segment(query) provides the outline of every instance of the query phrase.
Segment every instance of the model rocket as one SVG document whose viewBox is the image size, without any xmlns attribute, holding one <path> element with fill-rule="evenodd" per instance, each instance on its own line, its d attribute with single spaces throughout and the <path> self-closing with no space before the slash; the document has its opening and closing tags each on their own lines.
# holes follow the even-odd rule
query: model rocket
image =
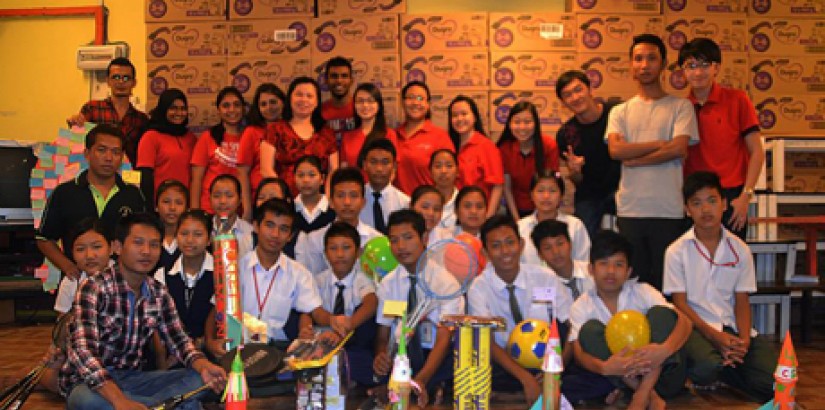
<svg viewBox="0 0 825 410">
<path fill-rule="evenodd" d="M 543 376 L 543 410 L 560 410 L 560 397 L 561 375 L 563 371 L 563 362 L 561 344 L 556 320 L 554 318 L 551 325 L 550 335 L 544 357 L 542 366 Z"/>
<path fill-rule="evenodd" d="M 763 405 L 757 410 L 791 410 L 796 408 L 795 398 L 796 388 L 796 384 L 798 379 L 797 372 L 798 363 L 789 330 L 785 336 L 782 348 L 778 359 L 778 363 L 774 375 L 775 380 L 774 393 L 774 399 Z"/>
<path fill-rule="evenodd" d="M 412 387 L 412 371 L 406 350 L 406 335 L 410 329 L 405 327 L 406 319 L 406 313 L 404 313 L 401 318 L 400 324 L 402 337 L 398 338 L 398 350 L 394 359 L 391 375 L 388 386 L 391 409 L 396 410 L 407 410 L 409 407 L 410 395 Z"/>
<path fill-rule="evenodd" d="M 242 341 L 243 329 L 238 262 L 238 243 L 227 217 L 221 216 L 217 235 L 214 239 L 214 263 L 216 314 L 218 337 L 227 340 L 225 348 L 228 351 L 238 346 Z"/>
<path fill-rule="evenodd" d="M 246 410 L 249 393 L 245 377 L 243 364 L 240 353 L 240 349 L 238 349 L 232 363 L 230 372 L 227 379 L 227 385 L 224 392 L 225 410 Z"/>
</svg>

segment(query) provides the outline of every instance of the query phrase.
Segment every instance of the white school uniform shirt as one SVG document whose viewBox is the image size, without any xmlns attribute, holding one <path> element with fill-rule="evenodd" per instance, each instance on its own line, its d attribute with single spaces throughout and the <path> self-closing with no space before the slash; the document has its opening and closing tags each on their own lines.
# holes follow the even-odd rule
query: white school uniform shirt
<svg viewBox="0 0 825 410">
<path fill-rule="evenodd" d="M 86 272 L 81 271 L 77 280 L 73 279 L 65 275 L 61 280 L 58 290 L 54 307 L 54 310 L 61 313 L 66 313 L 70 311 L 79 287 L 89 276 Z M 109 259 L 107 267 L 112 267 L 116 261 Z"/>
<path fill-rule="evenodd" d="M 427 247 L 431 246 L 437 242 L 447 239 L 453 239 L 455 236 L 454 230 L 450 229 L 444 228 L 440 226 L 436 226 L 428 233 L 427 243 Z"/>
<path fill-rule="evenodd" d="M 558 212 L 556 220 L 567 224 L 569 234 L 571 239 L 572 257 L 575 260 L 588 261 L 591 244 L 589 236 L 583 223 L 577 217 Z M 519 220 L 518 224 L 520 236 L 524 239 L 525 245 L 521 260 L 522 263 L 529 263 L 533 264 L 546 265 L 540 257 L 531 237 L 533 230 L 539 222 L 535 213 L 534 213 Z"/>
<path fill-rule="evenodd" d="M 248 222 L 237 216 L 231 229 L 236 238 L 238 245 L 238 255 L 245 255 L 253 250 L 253 226 Z M 220 226 L 220 220 L 217 216 L 213 218 L 213 230 L 212 234 L 213 240 L 219 232 Z"/>
<path fill-rule="evenodd" d="M 270 270 L 261 266 L 256 252 L 252 251 L 242 258 L 239 263 L 242 306 L 243 311 L 259 318 L 268 325 L 268 336 L 275 340 L 286 340 L 286 335 L 283 330 L 292 308 L 302 313 L 309 313 L 322 304 L 315 281 L 310 273 L 303 266 L 289 258 L 282 253 Z M 265 296 L 272 283 L 268 298 Z M 263 309 L 258 305 L 265 301 Z M 256 293 L 255 282 L 256 278 L 258 292 Z"/>
<path fill-rule="evenodd" d="M 385 326 L 393 326 L 395 317 L 383 316 L 383 306 L 385 301 L 392 300 L 407 302 L 410 284 L 409 278 L 410 274 L 404 266 L 399 264 L 396 268 L 388 273 L 379 284 L 376 292 L 379 302 L 376 318 L 377 324 Z M 425 268 L 426 272 L 424 276 L 431 279 L 436 292 L 443 294 L 449 294 L 457 291 L 460 286 L 453 276 L 441 268 L 437 268 L 435 264 L 429 263 Z M 436 301 L 432 304 L 431 309 L 426 315 L 427 319 L 434 324 L 438 324 L 442 315 L 447 314 L 462 314 L 464 310 L 464 297 L 457 297 L 450 300 L 442 301 Z M 425 294 L 420 285 L 416 285 L 417 303 L 423 303 L 425 299 Z"/>
<path fill-rule="evenodd" d="M 545 302 L 533 302 L 534 292 L 540 289 L 555 288 L 555 299 L 552 304 L 552 312 L 558 321 L 563 322 L 569 320 L 569 314 L 573 301 L 571 296 L 566 292 L 560 278 L 549 268 L 536 265 L 521 264 L 519 273 L 514 281 L 516 298 L 524 320 L 531 319 L 541 320 L 550 323 L 550 306 Z M 495 332 L 495 339 L 497 344 L 504 347 L 511 332 L 516 324 L 512 316 L 509 301 L 509 294 L 506 283 L 497 275 L 492 264 L 488 264 L 481 274 L 473 282 L 468 292 L 469 314 L 479 316 L 500 316 L 505 319 L 506 331 L 500 332 Z"/>
<path fill-rule="evenodd" d="M 380 204 L 382 208 L 383 218 L 386 226 L 390 214 L 395 211 L 409 208 L 411 198 L 391 184 L 388 184 L 381 192 Z M 374 219 L 373 208 L 375 201 L 374 192 L 376 192 L 368 182 L 365 186 L 365 196 L 366 202 L 359 215 L 360 221 L 374 228 Z"/>
<path fill-rule="evenodd" d="M 168 272 L 169 276 L 182 275 L 185 277 L 184 282 L 186 287 L 193 288 L 206 272 L 213 273 L 214 271 L 214 257 L 208 252 L 206 252 L 200 269 L 197 275 L 193 278 L 185 274 L 183 270 L 183 256 L 179 256 Z M 154 273 L 154 279 L 164 284 L 165 285 L 166 272 L 165 272 L 163 266 Z M 210 300 L 213 305 L 215 304 L 215 297 L 214 294 Z"/>
<path fill-rule="evenodd" d="M 176 239 L 174 239 L 169 243 L 168 244 L 164 241 L 162 245 L 166 253 L 170 255 L 174 254 L 177 250 L 178 248 Z"/>
<path fill-rule="evenodd" d="M 338 290 L 337 284 L 341 283 L 345 286 L 343 294 L 346 316 L 352 316 L 356 308 L 362 304 L 363 300 L 367 295 L 376 293 L 375 286 L 372 280 L 367 277 L 358 267 L 357 263 L 344 279 L 340 280 L 337 278 L 331 268 L 316 276 L 318 290 L 323 303 L 324 309 L 333 314 L 333 311 Z"/>
<path fill-rule="evenodd" d="M 595 282 L 589 271 L 589 263 L 584 261 L 573 260 L 573 271 L 571 279 L 566 279 L 559 275 L 559 279 L 564 285 L 563 289 L 568 293 L 573 300 L 572 290 L 566 285 L 571 280 L 576 282 L 576 286 L 579 291 L 579 297 L 590 291 L 595 289 Z"/>
<path fill-rule="evenodd" d="M 657 306 L 673 307 L 658 290 L 646 283 L 638 282 L 638 278 L 632 278 L 625 282 L 620 292 L 617 305 L 617 312 L 632 310 L 646 314 L 650 308 Z M 593 288 L 579 297 L 573 304 L 570 315 L 570 331 L 569 341 L 577 340 L 580 329 L 587 321 L 594 319 L 606 325 L 613 316 L 597 293 L 597 289 Z"/>
<path fill-rule="evenodd" d="M 295 248 L 295 260 L 300 263 L 315 275 L 317 275 L 328 269 L 329 265 L 324 252 L 324 237 L 330 225 L 324 227 L 313 231 L 309 233 L 300 233 Z M 358 226 L 356 228 L 359 234 L 361 243 L 360 247 L 362 250 L 369 240 L 376 237 L 383 236 L 379 231 L 359 220 Z"/>
<path fill-rule="evenodd" d="M 448 200 L 442 207 L 442 217 L 440 222 L 440 226 L 444 228 L 451 228 L 457 225 L 457 218 L 455 212 L 455 201 L 458 193 L 458 189 L 454 189 L 452 196 Z"/>
<path fill-rule="evenodd" d="M 303 203 L 300 195 L 294 198 L 293 202 L 295 207 L 296 212 L 300 213 L 309 224 L 310 224 L 323 213 L 328 211 L 329 207 L 329 202 L 327 196 L 322 194 L 320 199 L 314 209 L 310 213 Z"/>
<path fill-rule="evenodd" d="M 717 265 L 712 265 L 707 259 L 712 257 L 709 251 L 696 237 L 693 227 L 668 247 L 665 257 L 663 292 L 668 295 L 675 293 L 686 293 L 687 303 L 701 319 L 720 332 L 725 325 L 738 332 L 735 313 L 735 293 L 740 292 L 753 293 L 757 291 L 753 258 L 749 248 L 741 239 L 722 227 L 722 238 L 712 258 Z M 751 328 L 751 335 L 756 336 L 757 332 Z"/>
</svg>

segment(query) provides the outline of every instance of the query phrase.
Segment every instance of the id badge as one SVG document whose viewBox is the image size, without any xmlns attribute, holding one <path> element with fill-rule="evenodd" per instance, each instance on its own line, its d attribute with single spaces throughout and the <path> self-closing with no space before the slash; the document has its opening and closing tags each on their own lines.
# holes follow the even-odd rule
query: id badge
<svg viewBox="0 0 825 410">
<path fill-rule="evenodd" d="M 424 349 L 431 349 L 434 347 L 437 329 L 435 324 L 429 320 L 425 320 L 419 323 L 418 330 L 418 334 L 421 346 Z"/>
<path fill-rule="evenodd" d="M 556 296 L 555 287 L 541 287 L 539 288 L 533 288 L 532 291 L 530 309 L 530 317 L 537 318 L 546 318 L 549 322 L 554 316 L 554 308 Z"/>
</svg>

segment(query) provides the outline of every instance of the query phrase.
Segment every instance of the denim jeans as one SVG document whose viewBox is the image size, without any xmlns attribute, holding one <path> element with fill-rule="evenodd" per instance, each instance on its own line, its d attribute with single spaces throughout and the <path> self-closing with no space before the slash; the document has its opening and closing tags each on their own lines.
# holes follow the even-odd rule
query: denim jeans
<svg viewBox="0 0 825 410">
<path fill-rule="evenodd" d="M 200 375 L 192 369 L 184 369 L 161 371 L 120 370 L 109 368 L 107 370 L 113 381 L 123 392 L 130 399 L 148 406 L 157 405 L 175 396 L 180 395 L 201 387 L 203 383 Z M 68 395 L 67 402 L 67 408 L 71 410 L 77 409 L 90 410 L 106 410 L 113 409 L 112 405 L 96 391 L 89 388 L 84 382 L 75 386 Z M 202 392 L 191 399 L 179 405 L 176 409 L 185 410 L 197 410 L 201 408 L 199 399 L 209 392 Z"/>
</svg>

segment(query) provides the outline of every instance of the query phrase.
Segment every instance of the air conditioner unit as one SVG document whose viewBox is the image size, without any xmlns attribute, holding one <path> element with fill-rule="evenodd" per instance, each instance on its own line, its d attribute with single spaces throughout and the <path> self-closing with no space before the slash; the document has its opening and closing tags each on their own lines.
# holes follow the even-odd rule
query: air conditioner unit
<svg viewBox="0 0 825 410">
<path fill-rule="evenodd" d="M 128 57 L 129 48 L 127 44 L 111 44 L 107 45 L 98 45 L 82 46 L 77 49 L 77 68 L 83 70 L 105 70 L 112 59 L 119 57 Z"/>
</svg>

